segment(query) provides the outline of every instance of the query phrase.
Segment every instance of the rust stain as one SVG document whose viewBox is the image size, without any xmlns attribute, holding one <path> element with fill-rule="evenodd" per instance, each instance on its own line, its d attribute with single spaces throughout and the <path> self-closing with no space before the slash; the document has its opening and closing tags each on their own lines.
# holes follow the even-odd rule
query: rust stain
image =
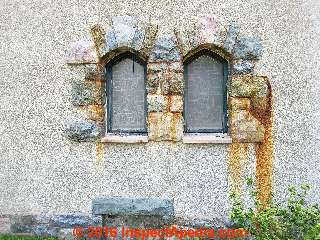
<svg viewBox="0 0 320 240">
<path fill-rule="evenodd" d="M 264 107 L 259 107 L 259 104 L 255 104 L 254 107 L 252 103 L 249 110 L 252 115 L 264 126 L 265 130 L 264 138 L 262 142 L 257 144 L 255 148 L 256 160 L 256 179 L 258 194 L 257 198 L 264 205 L 262 206 L 267 206 L 268 201 L 271 200 L 272 185 L 273 157 L 274 159 L 273 150 L 272 119 L 272 91 L 270 83 L 267 77 L 264 77 L 268 87 L 267 104 L 260 104 Z M 243 179 L 241 178 L 243 167 L 243 165 L 248 157 L 248 145 L 239 143 L 234 143 L 230 145 L 229 154 L 229 170 L 231 175 L 231 179 L 234 191 L 240 193 L 243 185 Z"/>
<path fill-rule="evenodd" d="M 250 111 L 252 115 L 256 118 L 264 125 L 265 129 L 265 133 L 263 142 L 257 144 L 255 149 L 256 155 L 256 178 L 258 194 L 258 198 L 261 202 L 265 206 L 271 198 L 272 186 L 273 158 L 274 158 L 273 151 L 272 116 L 273 112 L 272 111 L 272 92 L 271 85 L 268 78 L 264 77 L 268 87 L 267 103 L 265 109 L 253 108 L 255 107 L 251 106 Z"/>
<path fill-rule="evenodd" d="M 231 181 L 232 191 L 237 192 L 235 193 L 240 194 L 242 189 L 243 183 L 242 173 L 244 168 L 244 164 L 245 164 L 248 158 L 248 144 L 246 143 L 232 143 L 229 149 L 229 171 L 231 175 Z"/>
<path fill-rule="evenodd" d="M 104 161 L 105 155 L 105 147 L 104 143 L 100 142 L 97 142 L 96 145 L 96 166 L 99 167 L 101 166 Z"/>
</svg>

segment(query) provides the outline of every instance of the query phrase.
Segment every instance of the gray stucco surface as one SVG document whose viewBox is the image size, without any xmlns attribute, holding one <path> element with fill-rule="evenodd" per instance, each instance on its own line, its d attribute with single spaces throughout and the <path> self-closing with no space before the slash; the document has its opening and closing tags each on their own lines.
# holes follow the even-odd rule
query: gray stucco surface
<svg viewBox="0 0 320 240">
<path fill-rule="evenodd" d="M 91 213 L 91 202 L 93 198 L 108 196 L 139 197 L 145 198 L 154 197 L 173 199 L 176 215 L 186 218 L 214 218 L 226 219 L 229 210 L 228 145 L 185 145 L 181 143 L 149 143 L 144 145 L 106 144 L 104 162 L 99 162 L 95 143 L 71 143 L 63 134 L 64 122 L 81 114 L 75 111 L 69 99 L 72 82 L 82 81 L 84 75 L 80 68 L 65 65 L 65 54 L 72 42 L 89 36 L 89 27 L 97 23 L 106 23 L 112 16 L 128 14 L 137 16 L 139 20 L 150 20 L 159 24 L 161 34 L 170 33 L 175 25 L 190 24 L 189 17 L 214 13 L 222 23 L 236 22 L 241 28 L 240 35 L 260 37 L 264 48 L 262 57 L 255 69 L 256 73 L 266 75 L 271 79 L 274 103 L 274 139 L 275 153 L 274 170 L 274 189 L 278 198 L 283 198 L 288 194 L 285 190 L 290 184 L 308 182 L 315 186 L 311 194 L 311 200 L 320 199 L 320 140 L 319 136 L 320 126 L 320 60 L 319 44 L 320 40 L 320 5 L 319 1 L 259 0 L 236 1 L 232 0 L 202 1 L 104 1 L 62 0 L 54 1 L 45 0 L 3 1 L 0 7 L 0 136 L 0 214 L 70 213 L 74 212 Z M 253 146 L 250 146 L 250 158 L 244 174 L 249 175 L 254 172 Z"/>
</svg>

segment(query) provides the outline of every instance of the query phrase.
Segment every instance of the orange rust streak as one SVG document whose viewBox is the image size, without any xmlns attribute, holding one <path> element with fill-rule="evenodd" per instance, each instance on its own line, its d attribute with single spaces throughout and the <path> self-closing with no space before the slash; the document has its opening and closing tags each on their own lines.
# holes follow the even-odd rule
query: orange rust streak
<svg viewBox="0 0 320 240">
<path fill-rule="evenodd" d="M 97 142 L 96 145 L 96 165 L 98 166 L 102 164 L 104 160 L 105 154 L 105 145 L 102 143 L 101 142 Z"/>
<path fill-rule="evenodd" d="M 267 107 L 263 112 L 259 109 L 255 109 L 251 107 L 250 111 L 254 117 L 255 117 L 264 125 L 265 129 L 264 141 L 256 145 L 256 175 L 258 195 L 258 200 L 265 206 L 271 199 L 272 185 L 273 157 L 274 159 L 273 150 L 273 146 L 272 123 L 272 92 L 270 82 L 266 78 L 268 86 L 268 98 Z"/>
<path fill-rule="evenodd" d="M 236 193 L 240 195 L 243 184 L 242 171 L 243 173 L 243 166 L 248 158 L 248 144 L 240 143 L 234 143 L 230 145 L 229 154 L 229 170 L 231 177 L 232 187 L 232 191 L 236 192 Z"/>
</svg>

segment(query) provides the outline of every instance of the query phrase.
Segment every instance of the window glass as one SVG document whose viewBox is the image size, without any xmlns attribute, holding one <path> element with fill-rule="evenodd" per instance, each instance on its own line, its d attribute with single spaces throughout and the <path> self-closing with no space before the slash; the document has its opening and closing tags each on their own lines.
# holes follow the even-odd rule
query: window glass
<svg viewBox="0 0 320 240">
<path fill-rule="evenodd" d="M 224 130 L 224 122 L 225 115 L 224 111 L 225 91 L 224 70 L 225 64 L 217 59 L 205 54 L 203 54 L 193 60 L 186 65 L 186 85 L 185 108 L 186 132 L 220 132 Z"/>
<path fill-rule="evenodd" d="M 109 105 L 109 132 L 146 132 L 145 111 L 145 66 L 139 63 L 132 57 L 126 57 L 121 59 L 111 66 L 109 70 L 110 81 L 109 98 L 108 97 Z"/>
</svg>

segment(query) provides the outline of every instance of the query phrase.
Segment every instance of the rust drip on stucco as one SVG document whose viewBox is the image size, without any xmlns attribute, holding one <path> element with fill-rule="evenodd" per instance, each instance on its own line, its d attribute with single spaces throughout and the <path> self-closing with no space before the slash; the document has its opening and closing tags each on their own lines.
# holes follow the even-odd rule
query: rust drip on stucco
<svg viewBox="0 0 320 240">
<path fill-rule="evenodd" d="M 273 149 L 272 118 L 273 114 L 272 107 L 273 107 L 272 100 L 272 92 L 271 85 L 267 77 L 264 77 L 268 87 L 267 102 L 265 105 L 265 108 L 256 107 L 252 105 L 250 109 L 251 114 L 262 123 L 265 128 L 264 138 L 262 142 L 257 144 L 255 149 L 256 155 L 256 178 L 258 194 L 258 199 L 264 204 L 271 200 L 272 184 L 273 160 L 274 156 L 273 153 Z"/>
<path fill-rule="evenodd" d="M 257 143 L 255 148 L 256 160 L 256 179 L 258 194 L 258 199 L 264 206 L 271 198 L 272 186 L 273 156 L 273 147 L 272 124 L 272 91 L 270 83 L 267 77 L 264 78 L 268 87 L 267 99 L 266 103 L 263 98 L 251 98 L 250 100 L 255 102 L 255 104 L 250 104 L 250 113 L 264 126 L 265 130 L 264 138 L 261 143 Z M 240 193 L 243 185 L 243 180 L 241 176 L 243 172 L 243 166 L 248 158 L 248 145 L 243 143 L 232 143 L 229 149 L 229 168 L 233 190 Z"/>
<path fill-rule="evenodd" d="M 105 147 L 104 143 L 101 142 L 97 142 L 96 145 L 96 166 L 99 167 L 103 164 L 105 157 Z"/>
<path fill-rule="evenodd" d="M 243 173 L 244 165 L 248 158 L 248 144 L 246 143 L 232 143 L 229 149 L 229 170 L 231 178 L 231 181 L 232 191 L 240 195 L 243 184 L 242 171 Z"/>
</svg>

